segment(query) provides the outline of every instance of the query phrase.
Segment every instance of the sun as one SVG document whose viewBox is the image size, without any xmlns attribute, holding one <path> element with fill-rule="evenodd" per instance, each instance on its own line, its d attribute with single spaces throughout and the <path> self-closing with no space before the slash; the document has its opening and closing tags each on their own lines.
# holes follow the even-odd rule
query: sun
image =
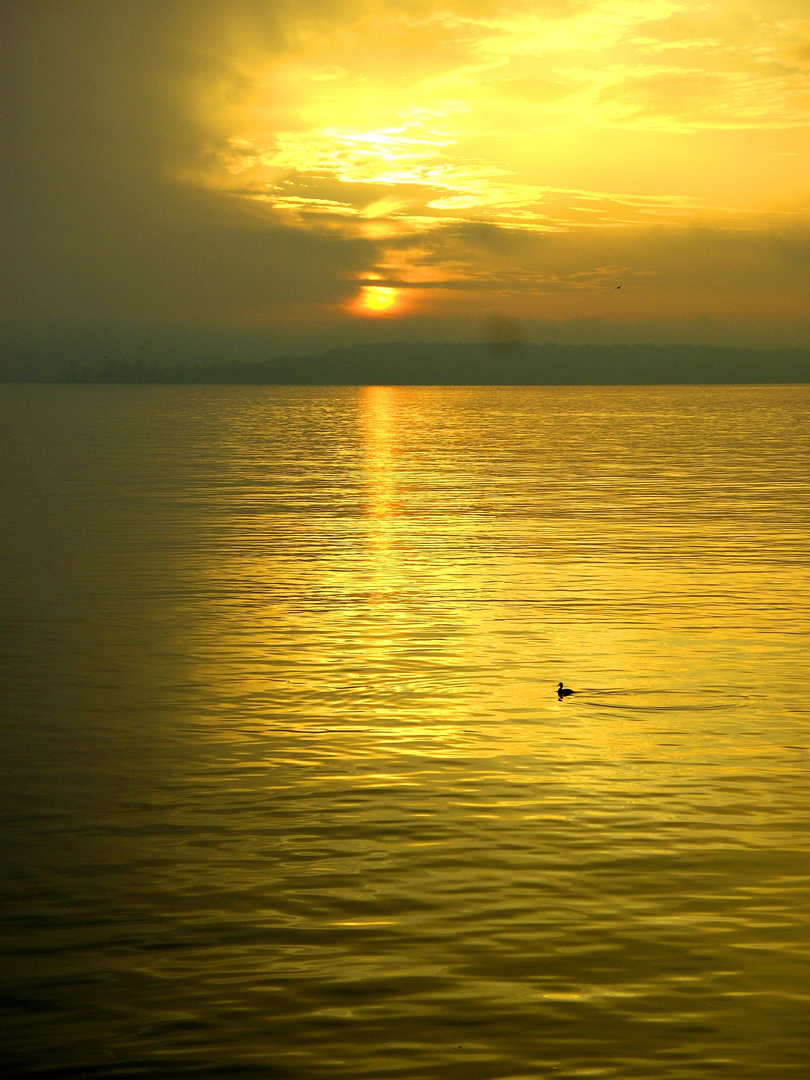
<svg viewBox="0 0 810 1080">
<path fill-rule="evenodd" d="M 363 286 L 359 296 L 352 306 L 357 313 L 368 316 L 377 316 L 391 314 L 400 309 L 400 290 L 388 286 Z"/>
</svg>

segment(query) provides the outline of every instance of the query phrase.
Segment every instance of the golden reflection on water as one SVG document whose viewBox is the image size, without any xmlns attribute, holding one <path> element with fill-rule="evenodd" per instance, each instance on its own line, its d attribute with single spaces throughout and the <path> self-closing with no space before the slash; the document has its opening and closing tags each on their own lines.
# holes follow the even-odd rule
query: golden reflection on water
<svg viewBox="0 0 810 1080">
<path fill-rule="evenodd" d="M 563 390 L 366 387 L 318 392 L 312 397 L 279 394 L 264 416 L 257 406 L 242 443 L 235 428 L 218 451 L 217 472 L 239 492 L 220 526 L 233 537 L 234 564 L 210 563 L 212 589 L 230 572 L 233 597 L 249 584 L 268 601 L 247 607 L 222 596 L 214 663 L 200 671 L 201 682 L 219 684 L 226 699 L 239 683 L 245 698 L 258 701 L 270 686 L 301 723 L 316 715 L 341 726 L 373 726 L 384 746 L 414 753 L 413 724 L 440 755 L 464 752 L 458 732 L 472 717 L 496 724 L 510 752 L 524 752 L 536 737 L 523 721 L 560 715 L 553 688 L 560 679 L 576 687 L 694 691 L 733 679 L 744 689 L 761 680 L 750 659 L 764 654 L 756 622 L 739 625 L 739 601 L 753 573 L 772 594 L 786 595 L 762 493 L 779 478 L 750 483 L 752 460 L 740 461 L 731 478 L 707 471 L 705 442 L 713 437 L 715 419 L 695 417 L 689 388 L 677 391 L 674 405 L 658 391 L 580 390 L 563 417 L 550 408 Z M 696 427 L 695 448 L 660 440 L 673 427 L 679 439 Z M 611 728 L 593 724 L 589 734 L 610 754 Z M 269 457 L 256 455 L 257 432 L 268 440 Z M 666 408 L 649 420 L 643 409 L 664 400 Z M 282 477 L 268 491 L 263 485 L 268 468 Z M 263 510 L 247 516 L 246 502 Z M 632 395 L 646 395 L 639 410 Z M 767 417 L 756 424 L 771 431 Z"/>
<path fill-rule="evenodd" d="M 395 503 L 396 463 L 395 459 L 396 387 L 370 386 L 360 389 L 360 411 L 363 433 L 364 466 L 366 477 L 366 511 L 368 518 L 367 542 L 371 555 L 371 565 L 375 592 L 383 595 L 395 591 L 400 581 L 393 538 Z"/>
<path fill-rule="evenodd" d="M 16 964 L 13 1041 L 24 1064 L 165 1060 L 286 1071 L 305 1080 L 373 1080 L 395 1073 L 411 1080 L 493 1080 L 505 1076 L 642 1076 L 647 1080 L 705 1080 L 719 1060 L 732 1080 L 807 1074 L 807 766 L 808 391 L 794 388 L 320 389 L 81 388 L 32 425 L 43 484 L 18 491 L 14 522 L 35 502 L 54 530 L 36 546 L 22 530 L 15 559 L 12 668 L 23 655 L 34 674 L 16 680 L 20 723 L 3 735 L 21 764 L 8 815 L 21 863 L 33 870 L 10 899 L 10 937 L 36 936 L 36 963 Z M 42 1024 L 42 1002 L 70 1029 L 74 1056 Z M 560 703 L 553 690 L 560 678 L 581 693 Z"/>
<path fill-rule="evenodd" d="M 359 403 L 363 453 L 365 562 L 356 612 L 367 665 L 383 683 L 372 712 L 383 725 L 377 734 L 390 751 L 407 755 L 423 753 L 427 739 L 434 753 L 442 757 L 460 752 L 458 726 L 466 717 L 468 687 L 462 673 L 472 664 L 476 631 L 486 610 L 468 603 L 470 579 L 447 562 L 439 568 L 435 555 L 452 515 L 436 511 L 432 504 L 440 490 L 431 457 L 430 431 L 409 440 L 405 427 L 421 420 L 407 388 L 372 386 L 359 389 Z M 420 726 L 416 744 L 408 728 L 416 722 Z"/>
</svg>

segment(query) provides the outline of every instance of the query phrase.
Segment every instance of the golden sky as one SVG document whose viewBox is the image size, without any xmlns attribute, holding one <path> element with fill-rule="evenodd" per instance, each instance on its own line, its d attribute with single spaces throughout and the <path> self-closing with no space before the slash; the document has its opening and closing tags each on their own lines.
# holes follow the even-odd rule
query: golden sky
<svg viewBox="0 0 810 1080">
<path fill-rule="evenodd" d="M 34 319 L 46 307 L 57 318 L 273 326 L 292 341 L 363 336 L 476 338 L 472 326 L 488 312 L 519 320 L 530 337 L 581 336 L 607 340 L 709 340 L 731 344 L 810 344 L 810 5 L 807 0 L 514 0 L 346 0 L 231 0 L 31 1 L 10 4 L 12 139 L 19 159 L 10 179 L 22 197 L 11 248 L 21 265 L 11 317 Z"/>
</svg>

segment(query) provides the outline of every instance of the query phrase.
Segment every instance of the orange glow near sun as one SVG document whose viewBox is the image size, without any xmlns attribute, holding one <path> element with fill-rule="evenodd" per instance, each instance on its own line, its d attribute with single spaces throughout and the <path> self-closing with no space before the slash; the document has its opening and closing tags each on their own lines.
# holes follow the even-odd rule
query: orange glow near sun
<svg viewBox="0 0 810 1080">
<path fill-rule="evenodd" d="M 369 316 L 375 316 L 392 314 L 401 308 L 399 290 L 390 287 L 378 286 L 364 286 L 359 296 L 352 306 L 353 310 L 359 314 Z"/>
</svg>

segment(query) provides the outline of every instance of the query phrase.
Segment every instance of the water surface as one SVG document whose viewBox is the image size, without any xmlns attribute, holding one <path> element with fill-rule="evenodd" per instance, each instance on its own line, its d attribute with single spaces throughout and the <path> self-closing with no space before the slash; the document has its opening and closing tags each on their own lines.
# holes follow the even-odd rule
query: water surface
<svg viewBox="0 0 810 1080">
<path fill-rule="evenodd" d="M 140 1076 L 236 1075 L 307 1080 L 505 1080 L 584 1076 L 662 1080 L 805 1078 L 810 1057 L 810 862 L 808 858 L 810 387 L 357 388 L 20 386 L 3 388 L 3 762 L 3 1044 L 11 1075 Z M 560 679 L 579 692 L 558 701 Z"/>
</svg>

